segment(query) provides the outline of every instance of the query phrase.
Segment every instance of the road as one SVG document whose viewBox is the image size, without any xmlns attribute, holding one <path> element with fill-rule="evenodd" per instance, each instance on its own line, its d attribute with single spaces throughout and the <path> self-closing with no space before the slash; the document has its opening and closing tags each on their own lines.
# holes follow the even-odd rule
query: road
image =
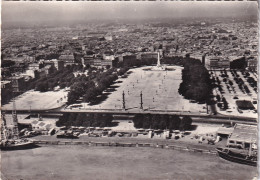
<svg viewBox="0 0 260 180">
<path fill-rule="evenodd" d="M 214 115 L 203 114 L 195 113 L 184 112 L 170 111 L 150 111 L 146 110 L 144 111 L 140 110 L 135 112 L 127 111 L 116 109 L 97 109 L 93 110 L 93 109 L 89 110 L 85 109 L 71 109 L 73 110 L 67 109 L 56 109 L 52 110 L 35 110 L 29 111 L 21 110 L 17 111 L 18 114 L 39 114 L 43 116 L 48 115 L 55 115 L 59 116 L 64 113 L 66 112 L 77 113 L 84 113 L 82 112 L 89 113 L 105 113 L 119 115 L 132 115 L 140 113 L 143 113 L 148 114 L 146 113 L 155 114 L 172 114 L 182 116 L 190 116 L 193 120 L 195 122 L 216 123 L 226 124 L 235 123 L 257 124 L 257 119 L 253 118 L 249 118 L 236 116 L 218 115 L 220 114 Z M 9 111 L 6 111 L 7 114 L 13 112 Z"/>
</svg>

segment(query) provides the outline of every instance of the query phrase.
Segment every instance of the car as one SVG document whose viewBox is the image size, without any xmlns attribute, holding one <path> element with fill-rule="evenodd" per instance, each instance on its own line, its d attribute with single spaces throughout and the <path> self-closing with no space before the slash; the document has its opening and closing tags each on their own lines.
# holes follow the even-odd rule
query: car
<svg viewBox="0 0 260 180">
<path fill-rule="evenodd" d="M 242 114 L 244 112 L 238 108 L 237 109 L 240 114 Z"/>
<path fill-rule="evenodd" d="M 233 99 L 240 99 L 236 96 L 234 96 Z"/>
</svg>

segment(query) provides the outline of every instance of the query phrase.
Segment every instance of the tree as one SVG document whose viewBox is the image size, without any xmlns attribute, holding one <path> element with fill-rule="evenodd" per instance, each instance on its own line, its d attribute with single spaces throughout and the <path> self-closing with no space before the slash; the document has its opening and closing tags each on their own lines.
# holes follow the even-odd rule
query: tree
<svg viewBox="0 0 260 180">
<path fill-rule="evenodd" d="M 78 98 L 79 98 L 78 94 L 74 91 L 70 91 L 68 94 L 68 100 L 67 104 L 71 104 L 75 103 Z"/>
<path fill-rule="evenodd" d="M 97 93 L 97 89 L 95 88 L 91 88 L 87 90 L 84 95 L 83 98 L 84 101 L 87 102 L 95 101 L 96 99 Z"/>
<path fill-rule="evenodd" d="M 66 87 L 66 83 L 64 82 L 63 82 L 59 84 L 60 88 L 62 89 Z"/>
<path fill-rule="evenodd" d="M 48 83 L 46 82 L 40 82 L 36 84 L 36 91 L 44 92 L 48 91 Z"/>
<path fill-rule="evenodd" d="M 151 127 L 151 116 L 152 118 L 151 114 L 147 113 L 149 114 L 145 114 L 143 120 L 143 127 L 141 128 L 148 129 Z"/>
<path fill-rule="evenodd" d="M 85 70 L 90 69 L 90 64 L 86 64 L 85 68 L 83 69 Z"/>
<path fill-rule="evenodd" d="M 84 121 L 85 121 L 86 115 L 85 113 L 78 113 L 76 119 L 73 121 L 75 126 L 82 126 Z"/>
<path fill-rule="evenodd" d="M 185 97 L 186 99 L 190 99 L 195 100 L 201 102 L 203 102 L 208 99 L 208 94 L 210 94 L 212 90 L 212 82 L 211 82 L 209 73 L 205 67 L 203 66 L 199 60 L 193 59 L 189 60 L 187 57 L 184 61 L 184 68 L 182 71 L 182 82 L 180 85 L 179 89 L 179 93 Z"/>
<path fill-rule="evenodd" d="M 216 96 L 217 100 L 218 101 L 222 100 L 221 99 L 220 95 L 218 95 Z"/>
<path fill-rule="evenodd" d="M 2 60 L 2 62 L 1 66 L 4 67 L 10 67 L 15 65 L 15 61 L 9 60 Z"/>
<path fill-rule="evenodd" d="M 133 119 L 134 127 L 137 128 L 143 128 L 143 123 L 144 115 L 142 114 L 136 114 Z"/>
<path fill-rule="evenodd" d="M 169 127 L 167 127 L 171 130 L 174 130 L 179 129 L 181 120 L 179 116 L 175 115 L 170 115 L 169 118 Z"/>
<path fill-rule="evenodd" d="M 180 130 L 183 130 L 181 131 L 185 130 L 189 130 L 191 127 L 192 121 L 191 117 L 187 116 L 184 116 L 180 123 Z"/>
<path fill-rule="evenodd" d="M 159 129 L 160 127 L 159 126 L 160 116 L 157 114 L 153 114 L 152 118 L 151 119 L 151 128 L 155 129 Z"/>
<path fill-rule="evenodd" d="M 104 113 L 103 117 L 102 121 L 103 120 L 100 125 L 100 127 L 112 126 L 111 125 L 113 120 L 113 116 L 110 114 L 105 114 Z"/>
<path fill-rule="evenodd" d="M 166 114 L 161 114 L 163 115 L 159 115 L 159 120 L 158 118 L 159 122 L 159 129 L 169 129 L 169 116 Z"/>
</svg>

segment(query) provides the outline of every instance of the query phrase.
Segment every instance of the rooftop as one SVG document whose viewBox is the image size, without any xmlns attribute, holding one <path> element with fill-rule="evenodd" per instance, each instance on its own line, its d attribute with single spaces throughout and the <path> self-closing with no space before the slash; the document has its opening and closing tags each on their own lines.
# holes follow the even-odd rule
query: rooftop
<svg viewBox="0 0 260 180">
<path fill-rule="evenodd" d="M 248 143 L 253 142 L 257 142 L 257 126 L 255 125 L 238 124 L 236 124 L 233 132 L 229 138 L 231 140 L 239 141 L 250 142 Z"/>
<path fill-rule="evenodd" d="M 249 109 L 255 109 L 255 108 L 252 103 L 251 101 L 245 100 L 237 100 L 236 103 L 238 107 L 239 108 L 244 110 Z"/>
</svg>

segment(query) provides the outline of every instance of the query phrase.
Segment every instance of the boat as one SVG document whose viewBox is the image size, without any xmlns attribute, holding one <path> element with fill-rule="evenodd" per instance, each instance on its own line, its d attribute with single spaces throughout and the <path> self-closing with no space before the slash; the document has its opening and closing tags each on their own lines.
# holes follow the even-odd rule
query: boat
<svg viewBox="0 0 260 180">
<path fill-rule="evenodd" d="M 18 150 L 31 149 L 37 147 L 37 145 L 32 141 L 28 139 L 18 139 L 14 140 L 2 140 L 1 142 L 0 149 L 4 151 L 11 150 Z"/>
<path fill-rule="evenodd" d="M 16 112 L 13 112 L 13 127 L 7 127 L 5 116 L 5 114 L 6 113 L 2 112 L 2 119 L 1 134 L 0 149 L 4 151 L 11 150 L 18 150 L 29 149 L 33 148 L 38 147 L 31 139 L 24 138 L 20 138 L 19 135 L 18 125 Z"/>
<path fill-rule="evenodd" d="M 234 162 L 242 164 L 244 164 L 252 166 L 257 166 L 257 156 L 256 152 L 254 153 L 248 153 L 244 150 L 237 149 L 233 148 L 223 148 L 219 147 L 215 149 L 217 150 L 219 156 L 224 159 Z"/>
</svg>

